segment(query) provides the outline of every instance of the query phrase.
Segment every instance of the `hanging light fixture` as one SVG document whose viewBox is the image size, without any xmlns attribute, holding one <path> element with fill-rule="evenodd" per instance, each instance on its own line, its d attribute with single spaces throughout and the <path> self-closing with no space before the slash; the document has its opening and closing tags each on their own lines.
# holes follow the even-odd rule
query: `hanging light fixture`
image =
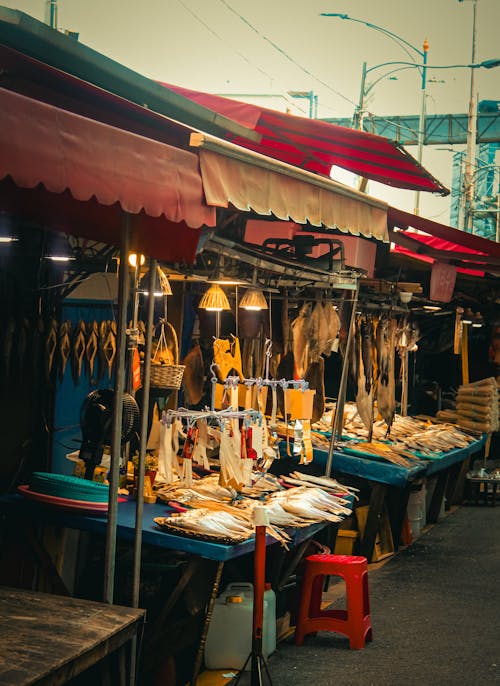
<svg viewBox="0 0 500 686">
<path fill-rule="evenodd" d="M 239 307 L 249 311 L 258 311 L 268 309 L 268 304 L 262 290 L 256 287 L 250 287 L 244 294 L 239 303 Z"/>
<path fill-rule="evenodd" d="M 160 266 L 156 265 L 156 275 L 154 281 L 154 290 L 153 295 L 156 297 L 167 296 L 171 296 L 172 292 L 169 280 L 163 271 Z M 148 269 L 141 278 L 139 282 L 139 293 L 148 294 L 149 272 Z"/>
<path fill-rule="evenodd" d="M 247 289 L 239 303 L 239 307 L 248 311 L 259 311 L 264 309 L 268 309 L 268 305 L 262 290 L 257 285 L 257 271 L 255 268 L 253 274 L 251 287 Z"/>
<path fill-rule="evenodd" d="M 231 310 L 230 305 L 226 295 L 222 289 L 218 284 L 213 284 L 204 294 L 201 299 L 198 308 L 209 311 L 220 312 L 224 310 Z"/>
</svg>

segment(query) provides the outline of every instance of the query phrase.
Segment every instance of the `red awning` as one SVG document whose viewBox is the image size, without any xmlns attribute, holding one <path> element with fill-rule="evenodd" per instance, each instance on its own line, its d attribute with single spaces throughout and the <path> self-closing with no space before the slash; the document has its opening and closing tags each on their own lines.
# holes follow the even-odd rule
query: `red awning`
<svg viewBox="0 0 500 686">
<path fill-rule="evenodd" d="M 0 89 L 0 169 L 2 208 L 39 218 L 58 229 L 112 244 L 119 244 L 119 217 L 122 211 L 133 215 L 132 242 L 134 249 L 166 261 L 193 261 L 202 225 L 215 226 L 215 210 L 205 204 L 197 155 L 60 109 L 4 89 Z M 19 189 L 27 189 L 24 201 L 6 177 L 11 178 Z"/>
<path fill-rule="evenodd" d="M 415 190 L 436 192 L 445 195 L 450 192 L 428 172 L 399 145 L 383 137 L 316 120 L 291 115 L 222 97 L 163 83 L 167 88 L 258 132 L 262 138 L 260 144 L 227 133 L 227 139 L 244 147 L 309 171 L 329 176 L 332 166 L 337 166 L 364 177 L 395 187 Z"/>
<path fill-rule="evenodd" d="M 453 264 L 467 273 L 475 273 L 482 276 L 484 272 L 499 273 L 500 263 L 500 245 L 493 241 L 458 230 L 454 228 L 389 206 L 388 211 L 388 221 L 390 238 L 396 245 L 393 252 L 407 255 L 420 260 L 431 263 L 438 261 Z"/>
</svg>

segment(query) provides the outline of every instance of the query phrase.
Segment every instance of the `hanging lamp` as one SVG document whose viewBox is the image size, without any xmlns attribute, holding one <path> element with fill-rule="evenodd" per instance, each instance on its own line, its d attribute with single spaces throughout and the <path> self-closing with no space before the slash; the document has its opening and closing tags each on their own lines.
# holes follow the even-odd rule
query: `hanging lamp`
<svg viewBox="0 0 500 686">
<path fill-rule="evenodd" d="M 220 312 L 224 310 L 231 310 L 227 296 L 218 284 L 213 284 L 204 294 L 201 299 L 198 308 L 209 311 Z"/>
</svg>

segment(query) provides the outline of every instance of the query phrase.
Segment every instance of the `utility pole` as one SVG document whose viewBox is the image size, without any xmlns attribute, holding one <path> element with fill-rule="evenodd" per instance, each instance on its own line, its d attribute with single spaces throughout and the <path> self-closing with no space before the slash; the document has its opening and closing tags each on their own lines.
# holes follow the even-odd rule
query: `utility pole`
<svg viewBox="0 0 500 686">
<path fill-rule="evenodd" d="M 421 108 L 419 120 L 417 158 L 418 161 L 421 165 L 423 156 L 423 148 L 425 140 L 426 101 L 427 69 L 427 55 L 429 47 L 429 43 L 426 37 L 423 43 L 423 47 L 422 60 L 423 60 L 421 76 Z M 420 210 L 420 191 L 416 191 L 415 196 L 415 203 L 414 214 L 418 215 Z"/>
<path fill-rule="evenodd" d="M 358 104 L 354 114 L 353 121 L 353 128 L 355 129 L 362 130 L 363 126 L 364 109 L 365 91 L 366 84 L 367 66 L 367 62 L 365 61 L 362 66 L 362 74 L 361 79 L 360 92 Z"/>
<path fill-rule="evenodd" d="M 477 99 L 475 91 L 475 68 L 471 66 L 470 75 L 469 109 L 468 116 L 466 155 L 463 182 L 463 205 L 464 211 L 459 214 L 459 229 L 474 233 L 473 224 L 474 198 L 474 169 L 476 145 L 477 127 Z M 477 0 L 472 0 L 473 4 L 472 56 L 471 59 L 471 65 L 475 65 L 476 53 L 477 6 Z"/>
</svg>

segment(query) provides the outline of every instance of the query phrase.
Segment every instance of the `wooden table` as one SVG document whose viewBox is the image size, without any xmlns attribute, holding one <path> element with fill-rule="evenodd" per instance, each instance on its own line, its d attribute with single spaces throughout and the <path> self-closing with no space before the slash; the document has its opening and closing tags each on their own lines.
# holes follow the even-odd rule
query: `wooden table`
<svg viewBox="0 0 500 686">
<path fill-rule="evenodd" d="M 101 676 L 101 683 L 126 685 L 127 681 L 126 649 L 142 626 L 145 614 L 144 610 L 130 608 L 30 591 L 0 587 L 0 686 L 57 685 L 63 684 L 88 669 L 100 663 L 96 668 Z M 99 679 L 94 676 L 91 683 L 99 683 Z"/>
</svg>

